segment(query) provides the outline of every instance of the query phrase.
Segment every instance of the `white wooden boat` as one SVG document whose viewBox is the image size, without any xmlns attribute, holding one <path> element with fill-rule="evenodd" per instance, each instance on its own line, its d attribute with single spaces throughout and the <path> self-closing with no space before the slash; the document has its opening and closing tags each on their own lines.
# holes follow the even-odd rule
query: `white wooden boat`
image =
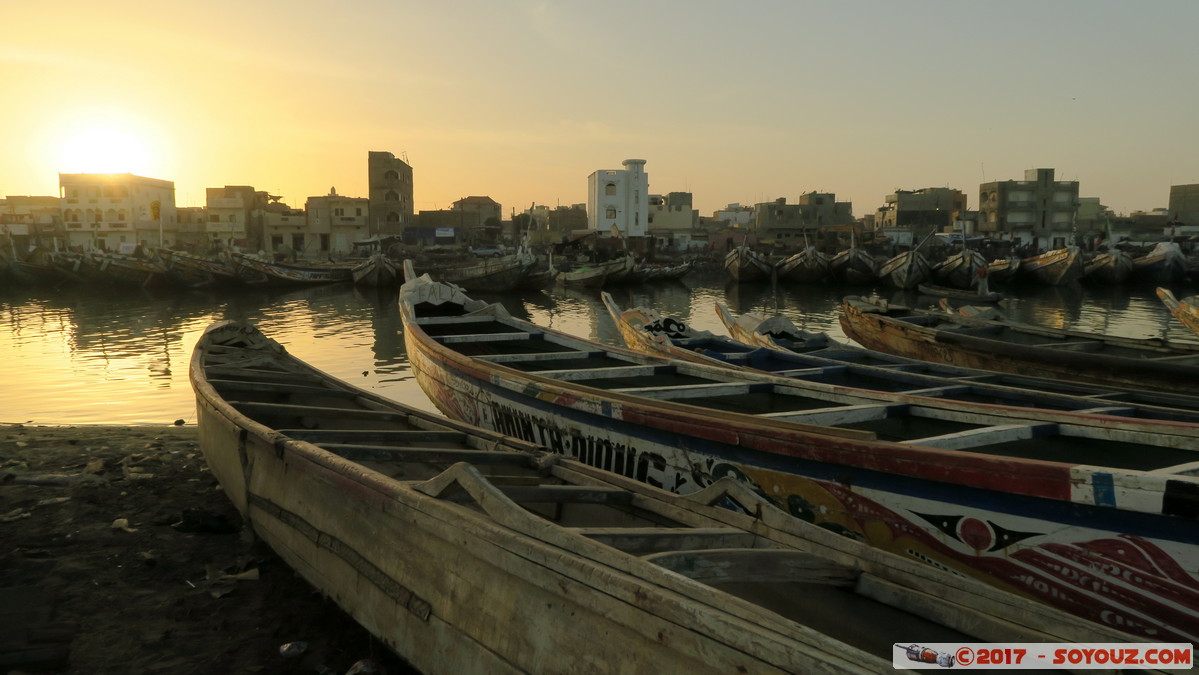
<svg viewBox="0 0 1199 675">
<path fill-rule="evenodd" d="M 748 246 L 743 245 L 734 248 L 727 253 L 724 260 L 724 268 L 734 282 L 741 283 L 752 283 L 771 282 L 774 277 L 775 266 L 763 255 L 755 251 Z"/>
<path fill-rule="evenodd" d="M 1054 286 L 1065 285 L 1080 279 L 1085 271 L 1083 260 L 1079 248 L 1074 246 L 1069 246 L 1064 248 L 1053 250 L 1023 259 L 1019 271 L 1019 275 L 1025 278 L 1045 285 Z"/>
<path fill-rule="evenodd" d="M 909 641 L 1130 642 L 1136 638 L 925 564 L 885 553 L 793 517 L 729 477 L 684 497 L 544 451 L 530 444 L 405 407 L 326 375 L 301 363 L 250 325 L 224 322 L 209 327 L 196 346 L 191 365 L 202 449 L 214 475 L 251 528 L 292 567 L 392 649 L 426 673 L 610 673 L 631 672 L 760 673 L 870 673 L 884 671 Z"/>
<path fill-rule="evenodd" d="M 399 272 L 397 267 L 385 254 L 377 252 L 372 254 L 365 260 L 351 268 L 351 275 L 355 284 L 366 286 L 385 288 L 395 287 L 398 283 Z"/>
<path fill-rule="evenodd" d="M 807 246 L 802 250 L 786 258 L 776 265 L 778 281 L 803 284 L 813 284 L 827 282 L 830 276 L 830 261 L 828 256 L 813 246 Z"/>
</svg>

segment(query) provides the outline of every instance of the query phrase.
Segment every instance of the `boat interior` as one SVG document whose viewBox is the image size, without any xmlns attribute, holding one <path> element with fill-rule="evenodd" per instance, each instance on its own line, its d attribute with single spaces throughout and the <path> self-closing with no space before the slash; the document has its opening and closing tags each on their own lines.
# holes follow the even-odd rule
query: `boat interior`
<svg viewBox="0 0 1199 675">
<path fill-rule="evenodd" d="M 914 402 L 885 401 L 866 393 L 830 388 L 803 388 L 731 370 L 726 372 L 678 361 L 666 361 L 598 348 L 597 344 L 550 332 L 506 316 L 484 313 L 445 316 L 443 304 L 438 315 L 417 318 L 423 331 L 442 346 L 465 355 L 560 382 L 652 399 L 657 403 L 675 403 L 805 426 L 796 430 L 1000 456 L 1017 457 L 1138 471 L 1185 472 L 1193 470 L 1199 454 L 1192 436 L 1168 440 L 1165 433 L 1128 431 L 1117 440 L 1090 425 L 1022 419 L 1013 411 L 978 412 L 926 407 Z M 907 390 L 888 384 L 892 392 L 996 403 L 995 394 L 966 382 L 932 387 L 913 377 Z M 880 379 L 874 374 L 838 365 L 810 368 L 806 375 L 825 384 L 869 383 L 878 386 Z M 1098 397 L 1086 412 L 1128 416 L 1136 414 L 1132 407 Z M 1044 407 L 1026 397 L 1019 399 L 1025 407 Z M 418 304 L 415 315 L 422 317 L 424 309 Z M 791 377 L 803 371 L 789 371 Z"/>
</svg>

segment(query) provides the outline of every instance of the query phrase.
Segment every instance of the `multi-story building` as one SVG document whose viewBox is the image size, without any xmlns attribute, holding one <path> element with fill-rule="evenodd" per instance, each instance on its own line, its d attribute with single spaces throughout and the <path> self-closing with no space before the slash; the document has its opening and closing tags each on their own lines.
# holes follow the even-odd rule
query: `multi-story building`
<svg viewBox="0 0 1199 675">
<path fill-rule="evenodd" d="M 651 195 L 649 199 L 649 211 L 647 233 L 654 241 L 654 249 L 661 251 L 685 251 L 691 248 L 698 222 L 698 211 L 693 208 L 693 195 L 688 192 L 671 192 L 666 195 Z M 701 237 L 705 246 L 707 237 Z"/>
<path fill-rule="evenodd" d="M 884 234 L 897 244 L 907 246 L 919 243 L 933 232 L 952 231 L 957 218 L 966 211 L 967 199 L 966 194 L 957 189 L 932 187 L 915 190 L 897 190 L 886 197 L 885 205 L 877 210 L 874 221 L 875 230 Z"/>
<path fill-rule="evenodd" d="M 368 194 L 369 234 L 403 234 L 405 229 L 412 225 L 414 211 L 413 190 L 413 169 L 404 159 L 396 158 L 391 152 L 372 151 L 368 152 Z"/>
<path fill-rule="evenodd" d="M 369 223 L 370 204 L 368 198 L 349 197 L 337 194 L 335 188 L 331 188 L 329 195 L 318 197 L 308 197 L 305 207 L 307 214 L 307 232 L 311 240 L 307 242 L 306 249 L 332 255 L 344 255 L 352 252 L 354 243 L 371 237 Z"/>
<path fill-rule="evenodd" d="M 854 222 L 852 202 L 838 202 L 834 193 L 809 192 L 800 195 L 798 202 L 801 225 L 806 229 L 819 229 L 852 225 Z"/>
<path fill-rule="evenodd" d="M 981 184 L 979 200 L 979 233 L 993 238 L 1010 239 L 1014 244 L 1027 245 L 1036 250 L 1048 250 L 1074 243 L 1077 235 L 1075 221 L 1079 199 L 1079 183 L 1075 181 L 1058 181 L 1054 179 L 1055 170 L 1051 168 L 1026 169 L 1023 181 L 999 181 Z"/>
<path fill-rule="evenodd" d="M 118 250 L 131 250 L 139 244 L 151 246 L 170 246 L 174 243 L 177 227 L 174 182 L 127 174 L 59 174 L 59 178 L 62 216 L 68 245 L 87 249 Z"/>
<path fill-rule="evenodd" d="M 1168 207 L 1173 227 L 1177 229 L 1179 234 L 1185 232 L 1191 234 L 1199 233 L 1199 184 L 1187 184 L 1170 186 Z"/>
<path fill-rule="evenodd" d="M 204 255 L 212 251 L 212 243 L 207 235 L 207 208 L 202 207 L 177 207 L 176 212 L 178 225 L 176 245 L 185 248 L 194 250 Z"/>
<path fill-rule="evenodd" d="M 621 163 L 625 168 L 621 170 L 601 170 L 593 172 L 588 179 L 588 204 L 587 208 L 589 228 L 602 234 L 612 233 L 624 237 L 643 237 L 647 232 L 649 208 L 648 174 L 643 170 L 647 160 L 629 159 Z"/>
<path fill-rule="evenodd" d="M 810 192 L 802 194 L 798 204 L 787 204 L 784 197 L 770 202 L 756 204 L 748 227 L 753 233 L 752 239 L 759 243 L 787 250 L 797 250 L 809 245 L 816 245 L 839 227 L 849 227 L 853 225 L 852 206 L 851 202 L 836 202 L 835 194 Z"/>
<path fill-rule="evenodd" d="M 60 198 L 52 196 L 10 196 L 0 200 L 0 242 L 5 236 L 12 237 L 16 247 L 23 252 L 27 249 L 36 246 L 41 246 L 51 249 L 60 248 L 65 245 Z"/>
<path fill-rule="evenodd" d="M 249 250 L 258 250 L 263 248 L 261 237 L 261 210 L 259 192 L 250 186 L 226 186 L 219 188 L 206 188 L 206 221 L 203 231 L 211 246 L 218 249 L 237 247 Z M 259 236 L 252 236 L 252 230 L 258 230 Z"/>
</svg>

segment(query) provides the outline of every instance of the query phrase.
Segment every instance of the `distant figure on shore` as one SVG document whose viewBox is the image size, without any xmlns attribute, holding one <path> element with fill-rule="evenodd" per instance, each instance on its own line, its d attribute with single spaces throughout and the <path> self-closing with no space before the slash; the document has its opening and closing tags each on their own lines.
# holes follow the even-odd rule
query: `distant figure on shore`
<svg viewBox="0 0 1199 675">
<path fill-rule="evenodd" d="M 980 265 L 977 269 L 977 291 L 979 295 L 989 295 L 988 270 L 987 265 Z"/>
</svg>

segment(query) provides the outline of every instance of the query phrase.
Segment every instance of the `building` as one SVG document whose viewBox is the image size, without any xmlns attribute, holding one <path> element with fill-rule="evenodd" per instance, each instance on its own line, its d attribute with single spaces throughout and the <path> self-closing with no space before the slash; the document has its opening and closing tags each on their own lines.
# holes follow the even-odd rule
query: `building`
<svg viewBox="0 0 1199 675">
<path fill-rule="evenodd" d="M 651 195 L 649 199 L 649 211 L 647 229 L 647 235 L 654 239 L 653 248 L 659 251 L 669 251 L 682 252 L 692 248 L 695 233 L 698 223 L 698 211 L 693 208 L 693 195 L 688 192 L 672 192 L 665 195 Z M 706 236 L 701 238 L 706 246 Z"/>
<path fill-rule="evenodd" d="M 207 207 L 177 207 L 176 214 L 178 225 L 175 247 L 189 249 L 202 254 L 206 254 L 212 251 L 212 243 L 207 235 Z"/>
<path fill-rule="evenodd" d="M 935 231 L 951 231 L 960 214 L 966 210 L 966 194 L 958 189 L 947 187 L 928 187 L 920 189 L 898 189 L 887 196 L 885 205 L 875 213 L 874 227 L 901 245 L 911 245 L 919 242 Z"/>
<path fill-rule="evenodd" d="M 414 207 L 413 194 L 413 170 L 405 159 L 396 158 L 391 152 L 371 151 L 368 154 L 368 193 L 369 235 L 383 234 L 402 235 L 405 229 L 413 224 Z"/>
<path fill-rule="evenodd" d="M 649 204 L 648 177 L 644 170 L 646 160 L 628 159 L 621 163 L 625 168 L 621 170 L 601 170 L 593 172 L 588 179 L 588 228 L 603 234 L 612 233 L 624 237 L 645 237 L 648 226 Z"/>
<path fill-rule="evenodd" d="M 1079 201 L 1079 183 L 1075 181 L 1056 181 L 1053 168 L 1028 169 L 1022 181 L 997 181 L 980 185 L 978 234 L 1000 239 L 1007 239 L 1018 245 L 1027 245 L 1036 250 L 1056 249 L 1074 243 L 1077 235 L 1075 222 Z"/>
<path fill-rule="evenodd" d="M 1199 184 L 1187 184 L 1170 186 L 1168 209 L 1173 224 L 1181 230 L 1191 234 L 1199 233 Z"/>
<path fill-rule="evenodd" d="M 250 186 L 226 186 L 218 188 L 206 188 L 206 221 L 203 232 L 211 247 L 218 250 L 233 248 L 255 251 L 263 248 L 261 236 L 251 238 L 251 229 L 261 231 L 261 213 L 259 192 Z"/>
<path fill-rule="evenodd" d="M 62 248 L 65 244 L 65 234 L 63 228 L 60 198 L 52 196 L 10 196 L 0 199 L 0 242 L 4 241 L 6 236 L 12 237 L 14 247 L 23 252 L 35 246 L 42 246 L 49 249 Z"/>
<path fill-rule="evenodd" d="M 63 174 L 59 173 L 61 217 L 68 245 L 88 249 L 131 251 L 139 244 L 170 247 L 174 242 L 177 229 L 174 182 L 128 174 Z"/>
<path fill-rule="evenodd" d="M 352 252 L 354 243 L 365 240 L 371 236 L 369 224 L 370 220 L 369 198 L 349 197 L 337 194 L 336 189 L 331 187 L 329 194 L 321 197 L 309 197 L 305 203 L 307 240 L 303 249 L 296 249 L 328 255 L 344 256 Z"/>
<path fill-rule="evenodd" d="M 746 227 L 753 232 L 749 244 L 758 243 L 785 251 L 797 251 L 809 245 L 819 245 L 828 237 L 830 246 L 836 247 L 835 239 L 837 230 L 854 226 L 851 202 L 837 202 L 834 193 L 802 193 L 798 204 L 787 204 L 785 198 L 779 198 L 771 202 L 758 203 L 754 206 L 751 220 Z"/>
<path fill-rule="evenodd" d="M 852 202 L 838 202 L 834 193 L 809 192 L 800 195 L 798 202 L 801 225 L 806 229 L 820 230 L 827 228 L 854 225 Z"/>
</svg>

